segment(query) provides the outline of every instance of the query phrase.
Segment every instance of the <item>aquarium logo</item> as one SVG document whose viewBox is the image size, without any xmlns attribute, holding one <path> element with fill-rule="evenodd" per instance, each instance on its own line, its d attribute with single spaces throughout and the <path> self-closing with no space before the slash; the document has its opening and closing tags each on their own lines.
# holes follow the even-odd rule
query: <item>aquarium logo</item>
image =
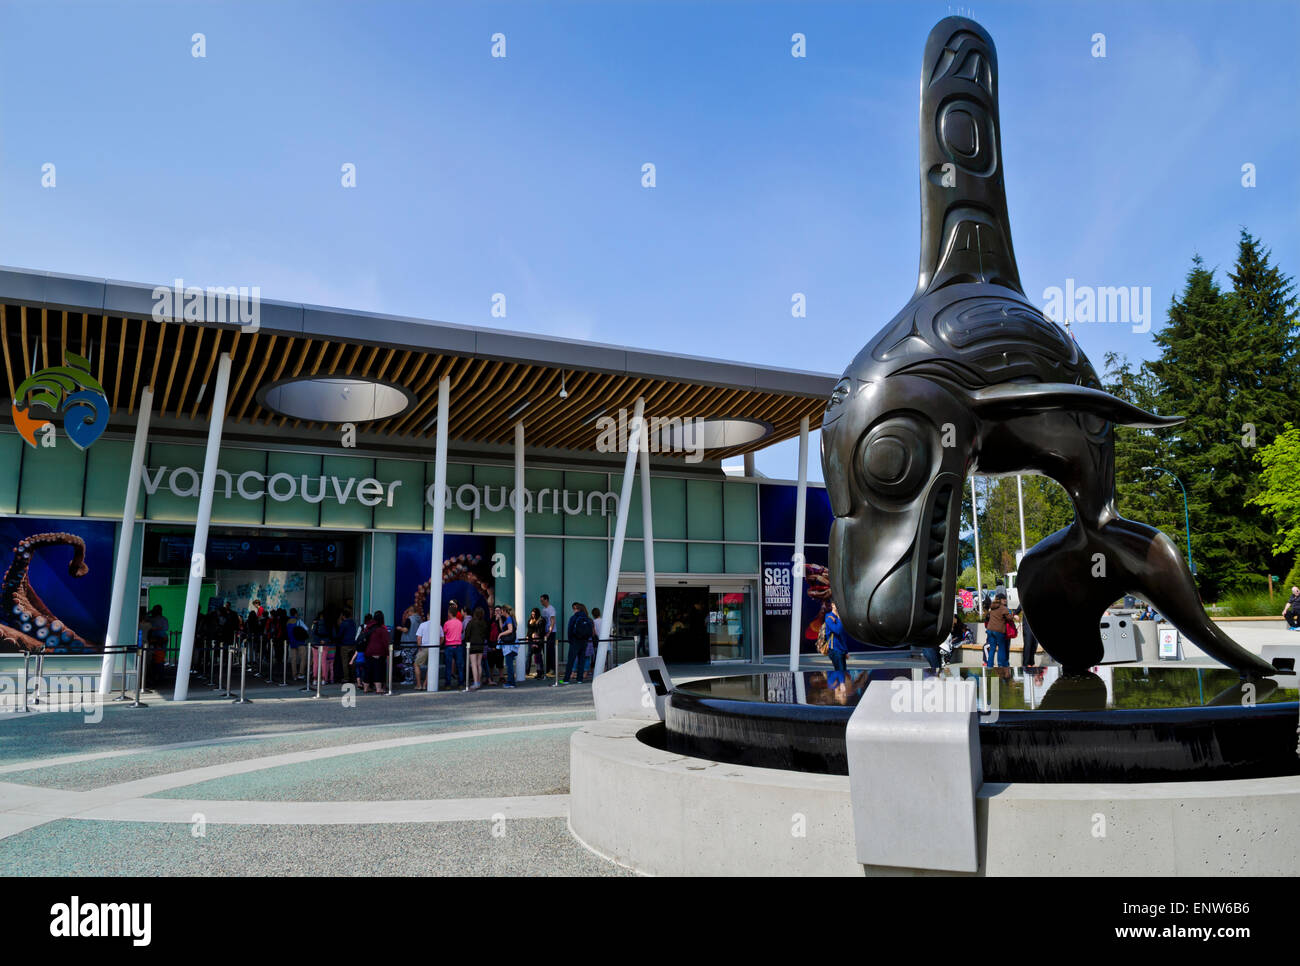
<svg viewBox="0 0 1300 966">
<path fill-rule="evenodd" d="M 53 421 L 35 414 L 36 410 L 44 410 L 51 416 L 63 415 L 63 427 L 69 439 L 80 449 L 84 450 L 98 440 L 106 428 L 111 411 L 108 400 L 101 385 L 91 376 L 89 360 L 68 352 L 69 365 L 48 367 L 34 373 L 17 388 L 12 406 L 13 419 L 19 433 L 32 448 L 54 446 L 56 436 Z"/>
</svg>

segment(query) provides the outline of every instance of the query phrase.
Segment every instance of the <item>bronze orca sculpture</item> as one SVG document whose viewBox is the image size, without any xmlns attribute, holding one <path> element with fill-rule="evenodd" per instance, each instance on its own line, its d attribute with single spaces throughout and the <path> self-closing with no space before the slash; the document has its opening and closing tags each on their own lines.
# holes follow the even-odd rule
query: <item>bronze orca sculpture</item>
<svg viewBox="0 0 1300 966">
<path fill-rule="evenodd" d="M 1151 527 L 1122 518 L 1116 509 L 1112 424 L 1152 428 L 1176 425 L 1182 418 L 1155 416 L 1102 391 L 1095 371 L 1074 341 L 1030 303 L 1021 287 L 1009 230 L 999 130 L 997 55 L 990 35 L 972 20 L 950 16 L 935 26 L 926 42 L 921 79 L 920 130 L 922 220 L 920 270 L 916 292 L 900 313 L 860 351 L 832 392 L 822 423 L 822 465 L 834 516 L 829 549 L 830 583 L 847 631 L 860 640 L 883 645 L 935 645 L 948 634 L 953 614 L 962 490 L 967 475 L 1043 474 L 1062 484 L 1075 506 L 1075 521 L 1031 548 L 1019 566 L 1018 586 L 1026 618 L 1046 651 L 1070 672 L 1099 664 L 1104 653 L 1098 624 L 1107 606 L 1128 591 L 1148 600 L 1206 654 L 1251 675 L 1276 673 L 1273 667 L 1229 638 L 1207 617 L 1188 566 L 1171 540 Z"/>
</svg>

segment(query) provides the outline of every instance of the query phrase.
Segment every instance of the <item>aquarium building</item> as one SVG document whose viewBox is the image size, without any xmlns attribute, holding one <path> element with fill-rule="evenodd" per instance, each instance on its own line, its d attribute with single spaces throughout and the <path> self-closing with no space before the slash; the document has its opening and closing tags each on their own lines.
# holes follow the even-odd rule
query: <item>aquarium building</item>
<svg viewBox="0 0 1300 966">
<path fill-rule="evenodd" d="M 137 607 L 158 603 L 182 629 L 188 600 L 202 613 L 219 600 L 245 610 L 254 599 L 313 615 L 347 606 L 400 619 L 433 569 L 436 545 L 445 583 L 471 599 L 531 608 L 545 592 L 563 617 L 574 600 L 598 607 L 612 599 L 619 633 L 649 640 L 654 622 L 659 653 L 676 661 L 742 661 L 790 651 L 794 544 L 801 539 L 809 562 L 824 564 L 831 512 L 823 488 L 760 478 L 751 470 L 754 451 L 816 428 L 836 376 L 333 308 L 242 297 L 237 291 L 145 285 L 19 269 L 0 269 L 1 390 L 8 393 L 0 433 L 0 546 L 9 551 L 30 534 L 69 533 L 85 544 L 85 575 L 69 575 L 70 548 L 55 543 L 32 555 L 27 576 L 50 610 L 90 645 L 134 636 Z M 628 451 L 636 415 L 645 416 L 646 453 Z M 723 472 L 723 460 L 745 457 L 745 474 Z M 121 530 L 132 490 L 135 510 L 129 535 Z M 796 526 L 796 507 L 805 502 L 803 527 Z"/>
</svg>

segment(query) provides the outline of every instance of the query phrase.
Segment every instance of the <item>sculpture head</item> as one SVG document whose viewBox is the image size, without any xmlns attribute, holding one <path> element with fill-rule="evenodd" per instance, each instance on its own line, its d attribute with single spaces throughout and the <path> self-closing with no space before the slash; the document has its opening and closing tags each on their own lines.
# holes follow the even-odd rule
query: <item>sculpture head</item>
<svg viewBox="0 0 1300 966">
<path fill-rule="evenodd" d="M 901 376 L 872 381 L 846 376 L 837 387 L 822 422 L 822 453 L 825 479 L 835 519 L 830 535 L 829 566 L 835 601 L 849 634 L 860 640 L 881 644 L 928 643 L 942 639 L 950 629 L 957 568 L 957 545 L 963 488 L 975 420 L 959 398 L 929 379 Z"/>
</svg>

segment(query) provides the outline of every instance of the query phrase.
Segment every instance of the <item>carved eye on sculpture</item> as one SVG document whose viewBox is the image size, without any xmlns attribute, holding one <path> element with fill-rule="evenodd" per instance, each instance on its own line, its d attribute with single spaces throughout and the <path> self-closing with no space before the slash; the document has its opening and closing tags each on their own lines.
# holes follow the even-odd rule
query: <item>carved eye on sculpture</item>
<svg viewBox="0 0 1300 966">
<path fill-rule="evenodd" d="M 928 443 L 916 426 L 908 419 L 892 419 L 873 428 L 863 439 L 859 447 L 858 470 L 864 484 L 876 492 L 893 497 L 906 497 L 914 495 L 929 477 L 930 464 Z"/>
</svg>

